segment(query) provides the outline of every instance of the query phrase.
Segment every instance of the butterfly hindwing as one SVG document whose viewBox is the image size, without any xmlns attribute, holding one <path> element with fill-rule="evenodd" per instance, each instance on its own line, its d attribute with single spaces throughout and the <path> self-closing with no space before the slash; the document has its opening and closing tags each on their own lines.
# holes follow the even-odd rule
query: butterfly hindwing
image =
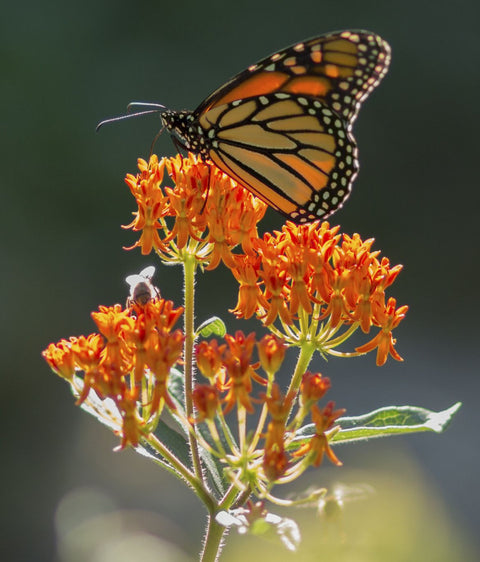
<svg viewBox="0 0 480 562">
<path fill-rule="evenodd" d="M 325 35 L 296 44 L 266 58 L 237 75 L 210 95 L 192 112 L 162 111 L 162 121 L 171 134 L 175 135 L 183 147 L 212 161 L 229 176 L 293 220 L 303 222 L 326 218 L 338 209 L 349 195 L 352 183 L 358 172 L 357 148 L 351 129 L 361 104 L 387 72 L 390 59 L 390 47 L 378 36 L 368 31 L 344 31 Z"/>
<path fill-rule="evenodd" d="M 271 206 L 297 221 L 311 220 L 324 217 L 334 212 L 348 195 L 351 184 L 358 170 L 355 141 L 343 121 L 321 101 L 291 94 L 276 93 L 225 104 L 206 112 L 199 121 L 202 128 L 215 139 L 208 155 L 218 167 L 249 189 Z"/>
</svg>

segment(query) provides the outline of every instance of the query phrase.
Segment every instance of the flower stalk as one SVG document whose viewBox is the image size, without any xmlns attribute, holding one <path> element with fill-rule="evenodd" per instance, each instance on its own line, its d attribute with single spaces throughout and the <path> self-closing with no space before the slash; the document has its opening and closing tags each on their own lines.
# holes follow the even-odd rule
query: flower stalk
<svg viewBox="0 0 480 562">
<path fill-rule="evenodd" d="M 125 180 L 138 206 L 132 222 L 125 227 L 140 235 L 131 248 L 139 248 L 144 255 L 155 253 L 164 264 L 180 264 L 184 271 L 183 306 L 177 307 L 153 285 L 153 266 L 127 278 L 131 290 L 126 306 L 101 306 L 92 316 L 98 330 L 87 336 L 74 337 L 50 345 L 42 354 L 52 369 L 72 386 L 78 404 L 113 430 L 120 439 L 119 450 L 130 447 L 150 458 L 186 483 L 205 505 L 209 517 L 201 561 L 217 561 L 223 540 L 230 526 L 249 530 L 261 523 L 290 529 L 289 545 L 297 533 L 294 523 L 267 512 L 265 501 L 283 506 L 296 504 L 273 494 L 273 489 L 300 478 L 309 467 L 320 467 L 325 457 L 336 466 L 342 465 L 333 448 L 343 410 L 324 398 L 332 382 L 310 368 L 316 357 L 351 357 L 376 350 L 376 365 L 383 365 L 389 356 L 401 362 L 393 334 L 408 310 L 385 296 L 401 269 L 371 250 L 373 240 L 363 241 L 359 235 L 348 236 L 326 222 L 296 225 L 288 221 L 281 230 L 259 236 L 258 227 L 267 206 L 214 166 L 194 156 L 158 159 L 154 154 L 149 161 L 138 160 L 138 174 L 128 174 Z M 226 266 L 238 284 L 237 303 L 230 311 L 239 320 L 255 317 L 267 334 L 223 333 L 218 327 L 195 328 L 195 275 Z M 298 357 L 287 387 L 283 391 L 278 374 L 285 369 L 286 351 L 297 347 Z M 355 349 L 339 350 L 359 330 L 370 340 Z M 175 327 L 183 315 L 183 328 Z"/>
<path fill-rule="evenodd" d="M 184 345 L 184 372 L 185 380 L 184 384 L 185 402 L 185 409 L 187 418 L 193 418 L 193 400 L 194 368 L 193 353 L 195 337 L 194 317 L 195 291 L 195 273 L 196 265 L 195 256 L 190 254 L 186 254 L 183 264 L 184 278 L 184 332 L 185 336 Z M 203 482 L 203 476 L 198 447 L 198 441 L 195 434 L 197 429 L 193 425 L 192 432 L 189 432 L 189 441 L 193 467 L 196 477 Z"/>
</svg>

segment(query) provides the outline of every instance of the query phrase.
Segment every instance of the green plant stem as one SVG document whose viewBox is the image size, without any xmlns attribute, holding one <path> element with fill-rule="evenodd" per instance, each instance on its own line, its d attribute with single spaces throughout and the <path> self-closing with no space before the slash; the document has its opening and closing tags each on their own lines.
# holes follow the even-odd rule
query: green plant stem
<svg viewBox="0 0 480 562">
<path fill-rule="evenodd" d="M 294 373 L 292 377 L 290 385 L 288 390 L 287 395 L 292 391 L 298 391 L 303 375 L 306 371 L 310 362 L 312 357 L 315 350 L 315 345 L 311 343 L 307 342 L 303 342 L 300 347 L 300 351 Z"/>
<path fill-rule="evenodd" d="M 241 453 L 243 454 L 244 450 L 246 433 L 246 411 L 245 407 L 238 403 L 237 406 L 237 419 L 238 423 L 239 443 Z"/>
<path fill-rule="evenodd" d="M 189 419 L 193 417 L 193 350 L 195 337 L 194 324 L 194 303 L 195 281 L 195 274 L 196 264 L 195 255 L 190 253 L 185 256 L 184 263 L 184 331 L 185 335 L 184 348 L 184 361 L 185 365 L 184 370 L 185 380 L 184 384 L 185 396 L 185 407 L 186 415 Z M 197 428 L 193 428 L 193 432 L 189 432 L 189 443 L 193 467 L 196 477 L 203 482 L 203 477 L 197 441 L 195 434 Z"/>
<path fill-rule="evenodd" d="M 219 510 L 227 510 L 231 507 L 235 500 L 237 500 L 239 495 L 239 489 L 232 483 L 229 488 L 225 494 L 223 498 L 218 505 Z"/>
<path fill-rule="evenodd" d="M 216 502 L 204 485 L 202 480 L 199 479 L 164 445 L 154 434 L 150 434 L 144 437 L 145 441 L 165 459 L 174 469 L 169 471 L 178 477 L 182 477 L 192 488 L 196 493 L 200 500 L 203 502 L 210 513 L 215 510 Z"/>
<path fill-rule="evenodd" d="M 214 562 L 219 559 L 222 547 L 222 539 L 227 529 L 227 528 L 217 523 L 213 514 L 210 514 L 209 516 L 207 529 L 202 553 L 200 558 L 200 562 Z"/>
<path fill-rule="evenodd" d="M 359 326 L 359 322 L 354 322 L 345 332 L 338 337 L 334 339 L 329 339 L 329 340 L 325 347 L 326 347 L 327 352 L 331 353 L 331 348 L 335 347 L 341 344 L 345 341 L 357 330 Z"/>
<path fill-rule="evenodd" d="M 265 422 L 267 416 L 268 410 L 266 402 L 263 405 L 261 413 L 258 420 L 257 427 L 249 447 L 249 453 L 253 453 L 262 435 Z M 268 373 L 268 377 L 267 390 L 266 395 L 271 397 L 271 392 L 274 380 L 274 373 Z"/>
</svg>

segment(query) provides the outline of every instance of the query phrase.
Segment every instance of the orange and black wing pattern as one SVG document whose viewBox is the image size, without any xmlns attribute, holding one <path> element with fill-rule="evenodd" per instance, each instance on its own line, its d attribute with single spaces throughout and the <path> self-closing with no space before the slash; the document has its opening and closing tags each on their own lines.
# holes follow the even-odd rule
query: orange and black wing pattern
<svg viewBox="0 0 480 562">
<path fill-rule="evenodd" d="M 162 116 L 165 126 L 178 137 L 185 147 L 210 159 L 222 170 L 271 206 L 299 223 L 327 217 L 337 210 L 349 195 L 352 183 L 358 171 L 357 147 L 351 129 L 361 104 L 386 73 L 390 59 L 389 45 L 377 35 L 364 31 L 343 31 L 322 36 L 299 43 L 272 55 L 242 72 L 214 92 L 193 112 L 168 112 Z"/>
<path fill-rule="evenodd" d="M 349 187 L 358 170 L 356 147 L 344 121 L 318 100 L 291 94 L 275 93 L 220 105 L 200 117 L 199 122 L 205 132 L 215 131 L 214 139 L 208 153 L 209 158 L 221 169 L 272 207 L 298 222 L 306 222 L 324 217 L 336 210 L 348 194 Z"/>
<path fill-rule="evenodd" d="M 381 37 L 371 32 L 358 30 L 335 32 L 301 42 L 276 53 L 251 66 L 234 77 L 204 100 L 194 113 L 198 116 L 217 106 L 241 99 L 280 92 L 313 97 L 321 100 L 339 116 L 351 124 L 355 119 L 361 104 L 386 74 L 390 61 L 390 46 Z"/>
</svg>

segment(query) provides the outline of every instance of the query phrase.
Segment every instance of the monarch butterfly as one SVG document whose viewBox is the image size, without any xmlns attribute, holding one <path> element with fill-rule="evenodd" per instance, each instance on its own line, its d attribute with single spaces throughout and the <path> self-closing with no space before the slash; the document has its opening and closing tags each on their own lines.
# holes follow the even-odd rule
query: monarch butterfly
<svg viewBox="0 0 480 562">
<path fill-rule="evenodd" d="M 343 31 L 327 34 L 295 44 L 264 59 L 241 72 L 211 94 L 193 111 L 175 111 L 158 108 L 163 125 L 181 147 L 212 161 L 220 169 L 275 209 L 300 223 L 328 217 L 340 207 L 348 196 L 358 171 L 357 146 L 351 130 L 361 104 L 387 72 L 390 60 L 390 47 L 381 37 L 368 31 Z"/>
</svg>

